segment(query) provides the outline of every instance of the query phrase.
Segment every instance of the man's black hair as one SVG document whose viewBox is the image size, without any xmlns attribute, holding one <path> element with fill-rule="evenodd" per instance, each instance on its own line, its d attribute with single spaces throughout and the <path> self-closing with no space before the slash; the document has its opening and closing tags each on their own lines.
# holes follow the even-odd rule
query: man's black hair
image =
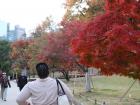
<svg viewBox="0 0 140 105">
<path fill-rule="evenodd" d="M 45 63 L 38 63 L 36 66 L 36 70 L 39 77 L 39 78 L 43 79 L 47 77 L 48 77 L 49 73 L 49 70 L 47 69 L 49 69 L 47 64 Z"/>
</svg>

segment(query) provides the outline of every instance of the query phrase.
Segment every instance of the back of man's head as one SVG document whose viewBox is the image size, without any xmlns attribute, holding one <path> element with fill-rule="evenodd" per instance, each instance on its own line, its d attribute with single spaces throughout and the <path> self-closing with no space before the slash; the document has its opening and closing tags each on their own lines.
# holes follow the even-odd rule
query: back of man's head
<svg viewBox="0 0 140 105">
<path fill-rule="evenodd" d="M 49 73 L 48 66 L 46 63 L 38 63 L 36 66 L 36 70 L 39 77 L 39 78 L 43 79 L 47 77 L 48 77 Z"/>
</svg>

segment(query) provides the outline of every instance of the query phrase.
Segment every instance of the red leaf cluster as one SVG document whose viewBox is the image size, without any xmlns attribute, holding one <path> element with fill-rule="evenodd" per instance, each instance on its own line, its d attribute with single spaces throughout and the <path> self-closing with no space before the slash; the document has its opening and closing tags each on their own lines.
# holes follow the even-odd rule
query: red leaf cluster
<svg viewBox="0 0 140 105">
<path fill-rule="evenodd" d="M 134 0 L 106 0 L 106 3 L 105 8 L 106 12 L 102 15 L 101 16 L 97 16 L 96 18 L 91 20 L 83 31 L 79 32 L 77 37 L 72 41 L 72 48 L 74 53 L 80 57 L 80 62 L 88 66 L 92 66 L 100 68 L 102 73 L 108 75 L 116 74 L 129 76 L 140 79 L 140 59 L 139 61 L 140 55 L 140 42 L 139 44 L 140 38 L 140 1 Z"/>
</svg>

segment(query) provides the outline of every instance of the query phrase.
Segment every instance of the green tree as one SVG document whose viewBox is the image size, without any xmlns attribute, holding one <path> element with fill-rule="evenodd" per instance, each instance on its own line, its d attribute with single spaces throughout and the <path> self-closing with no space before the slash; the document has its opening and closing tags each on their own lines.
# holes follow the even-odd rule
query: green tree
<svg viewBox="0 0 140 105">
<path fill-rule="evenodd" d="M 10 50 L 10 43 L 9 42 L 4 40 L 0 40 L 0 69 L 5 72 L 9 73 L 11 68 L 11 62 L 9 54 Z"/>
</svg>

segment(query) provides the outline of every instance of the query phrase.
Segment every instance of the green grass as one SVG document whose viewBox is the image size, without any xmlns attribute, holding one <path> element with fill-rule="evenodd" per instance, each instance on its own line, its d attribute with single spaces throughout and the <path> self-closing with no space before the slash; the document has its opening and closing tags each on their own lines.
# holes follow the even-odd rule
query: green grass
<svg viewBox="0 0 140 105">
<path fill-rule="evenodd" d="M 85 105 L 94 105 L 96 99 L 98 103 L 102 103 L 104 100 L 107 104 L 108 105 L 140 105 L 140 82 L 138 81 L 136 81 L 136 82 L 125 97 L 124 97 L 121 102 L 120 100 L 123 95 L 128 89 L 130 86 L 134 81 L 132 78 L 129 78 L 121 76 L 109 76 L 111 77 L 103 76 L 94 76 L 96 77 L 92 77 L 92 79 L 94 86 L 91 92 L 85 92 L 84 86 L 85 82 L 85 78 L 70 79 L 72 80 L 70 82 L 66 82 L 73 91 L 74 89 L 74 91 L 76 98 L 80 100 Z"/>
<path fill-rule="evenodd" d="M 123 95 L 132 84 L 135 80 L 134 80 L 131 78 L 117 76 L 105 77 L 107 76 L 103 76 L 101 77 L 94 77 L 93 79 L 94 85 L 94 89 L 98 91 L 101 91 L 103 93 L 115 95 L 121 96 L 121 94 Z M 137 81 L 133 86 L 128 93 L 129 94 L 135 98 L 140 98 L 140 83 Z"/>
</svg>

